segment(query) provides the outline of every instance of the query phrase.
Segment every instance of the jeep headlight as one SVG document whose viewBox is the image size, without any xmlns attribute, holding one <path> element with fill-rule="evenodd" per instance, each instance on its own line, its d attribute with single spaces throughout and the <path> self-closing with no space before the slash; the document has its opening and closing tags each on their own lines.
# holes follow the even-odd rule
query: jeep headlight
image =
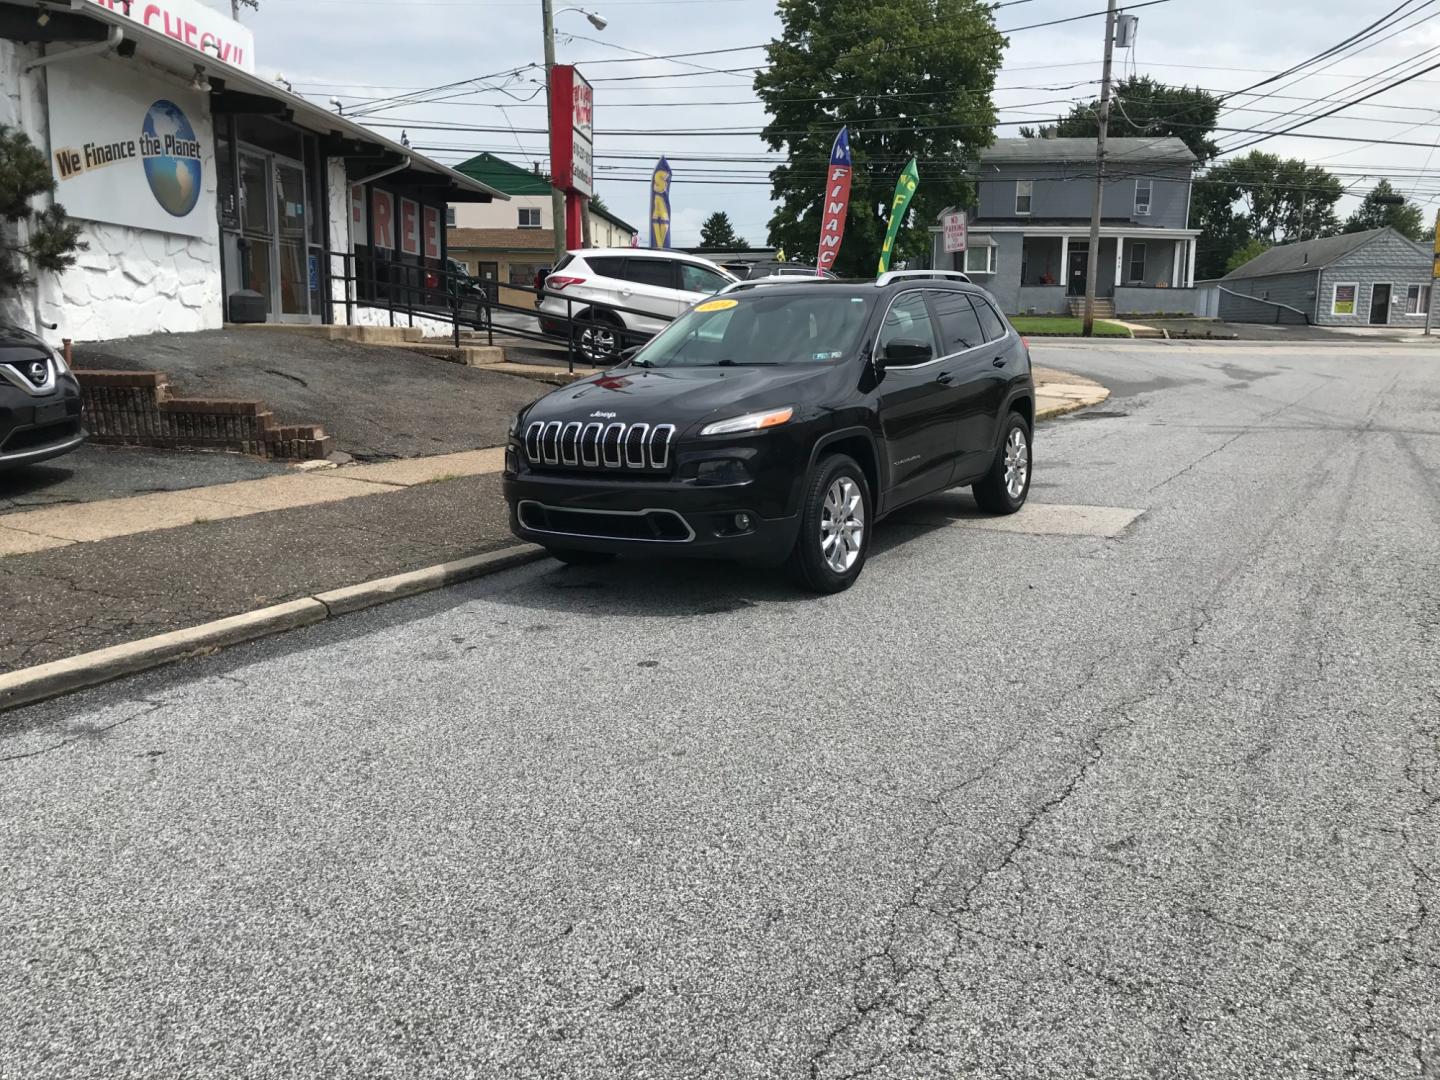
<svg viewBox="0 0 1440 1080">
<path fill-rule="evenodd" d="M 720 421 L 708 425 L 701 430 L 700 436 L 708 436 L 761 430 L 785 424 L 794 416 L 794 410 L 791 406 L 780 409 L 751 413 Z"/>
</svg>

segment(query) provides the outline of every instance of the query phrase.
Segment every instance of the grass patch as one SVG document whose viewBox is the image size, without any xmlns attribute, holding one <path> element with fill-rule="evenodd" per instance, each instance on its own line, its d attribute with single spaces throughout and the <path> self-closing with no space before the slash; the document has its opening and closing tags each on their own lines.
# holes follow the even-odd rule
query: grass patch
<svg viewBox="0 0 1440 1080">
<path fill-rule="evenodd" d="M 413 486 L 417 486 L 435 484 L 463 478 L 462 474 L 454 472 L 447 472 L 423 479 Z"/>
<path fill-rule="evenodd" d="M 1023 335 L 1048 336 L 1081 336 L 1084 321 L 1080 317 L 1062 316 L 1012 316 L 1010 321 L 1017 331 Z M 1116 323 L 1097 319 L 1094 323 L 1094 335 L 1100 337 L 1132 337 L 1127 328 Z"/>
</svg>

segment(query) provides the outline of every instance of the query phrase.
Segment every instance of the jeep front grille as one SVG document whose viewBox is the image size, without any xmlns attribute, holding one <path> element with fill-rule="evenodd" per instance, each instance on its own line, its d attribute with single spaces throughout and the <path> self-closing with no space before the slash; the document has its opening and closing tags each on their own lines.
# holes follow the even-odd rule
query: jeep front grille
<svg viewBox="0 0 1440 1080">
<path fill-rule="evenodd" d="M 532 466 L 545 468 L 644 471 L 666 471 L 671 466 L 671 446 L 677 428 L 672 424 L 655 425 L 569 421 L 534 421 L 527 427 L 524 440 L 526 458 Z"/>
</svg>

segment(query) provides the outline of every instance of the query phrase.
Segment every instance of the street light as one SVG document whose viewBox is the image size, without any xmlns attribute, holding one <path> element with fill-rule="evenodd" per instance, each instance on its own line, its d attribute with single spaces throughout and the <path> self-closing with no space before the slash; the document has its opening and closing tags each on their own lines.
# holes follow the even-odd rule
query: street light
<svg viewBox="0 0 1440 1080">
<path fill-rule="evenodd" d="M 552 73 L 555 62 L 555 47 L 554 16 L 569 11 L 583 13 L 594 29 L 603 31 L 608 24 L 606 20 L 598 14 L 576 6 L 564 7 L 555 12 L 552 8 L 552 0 L 542 0 L 545 75 L 547 106 L 547 136 L 551 134 L 549 121 L 550 113 L 549 106 L 552 99 Z M 566 231 L 565 226 L 566 205 L 564 193 L 553 185 L 556 163 L 551 160 L 552 182 L 552 230 L 554 242 L 554 256 L 556 266 L 565 254 Z"/>
</svg>

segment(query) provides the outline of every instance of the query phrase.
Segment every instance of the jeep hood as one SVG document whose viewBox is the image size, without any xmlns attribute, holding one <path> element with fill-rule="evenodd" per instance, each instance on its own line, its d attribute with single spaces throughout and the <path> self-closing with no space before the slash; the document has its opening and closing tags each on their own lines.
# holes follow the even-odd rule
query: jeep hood
<svg viewBox="0 0 1440 1080">
<path fill-rule="evenodd" d="M 832 376 L 834 368 L 781 365 L 655 369 L 624 367 L 574 383 L 537 400 L 525 415 L 526 421 L 544 420 L 615 421 L 626 423 L 672 423 L 682 430 L 690 424 L 768 408 L 799 404 L 787 396 L 798 384 Z"/>
</svg>

